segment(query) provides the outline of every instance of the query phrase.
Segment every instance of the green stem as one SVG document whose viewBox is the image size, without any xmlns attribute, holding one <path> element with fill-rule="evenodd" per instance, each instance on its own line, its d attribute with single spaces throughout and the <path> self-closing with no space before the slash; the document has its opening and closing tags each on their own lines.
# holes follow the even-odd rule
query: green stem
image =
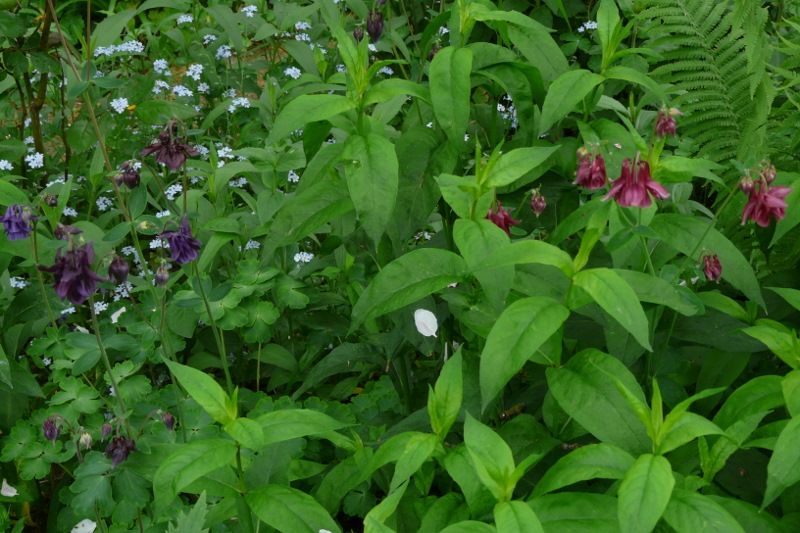
<svg viewBox="0 0 800 533">
<path fill-rule="evenodd" d="M 58 326 L 55 319 L 45 287 L 42 272 L 37 268 L 35 268 L 37 276 L 38 283 L 47 312 L 50 323 L 55 330 L 58 330 Z M 35 226 L 32 235 L 32 245 L 34 261 L 38 267 L 39 261 L 37 239 L 37 232 Z"/>
<path fill-rule="evenodd" d="M 242 513 L 245 515 L 245 524 L 247 531 L 253 533 L 255 529 L 252 518 L 252 514 L 245 500 L 245 495 L 247 491 L 244 479 L 244 472 L 242 467 L 241 454 L 241 448 L 237 445 L 236 459 L 237 473 L 240 487 L 239 488 L 239 497 L 241 501 L 242 510 L 247 512 Z"/>
<path fill-rule="evenodd" d="M 217 325 L 212 313 L 209 301 L 205 292 L 199 272 L 195 261 L 192 265 L 199 289 L 201 298 L 203 301 L 215 339 L 219 353 L 221 363 L 226 381 L 227 390 L 230 395 L 233 391 L 233 384 L 230 373 L 227 360 L 223 334 Z"/>
<path fill-rule="evenodd" d="M 686 263 L 693 258 L 695 254 L 699 251 L 705 239 L 711 231 L 716 225 L 720 214 L 727 206 L 734 196 L 738 189 L 733 187 L 718 209 L 715 212 L 711 222 L 707 227 L 692 250 L 690 254 L 688 254 L 682 265 L 682 270 L 686 267 Z"/>
</svg>

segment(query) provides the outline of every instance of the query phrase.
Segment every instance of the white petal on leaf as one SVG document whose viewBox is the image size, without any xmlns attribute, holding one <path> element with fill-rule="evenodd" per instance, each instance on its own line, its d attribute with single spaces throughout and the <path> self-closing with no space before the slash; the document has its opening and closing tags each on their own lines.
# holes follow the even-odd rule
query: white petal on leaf
<svg viewBox="0 0 800 533">
<path fill-rule="evenodd" d="M 435 315 L 431 311 L 424 309 L 417 309 L 414 313 L 415 325 L 420 334 L 427 337 L 432 336 L 436 337 L 438 327 L 438 323 Z"/>
<path fill-rule="evenodd" d="M 89 519 L 84 519 L 78 523 L 72 528 L 71 533 L 92 533 L 96 530 L 97 526 L 96 522 Z"/>
<path fill-rule="evenodd" d="M 6 479 L 2 479 L 2 486 L 0 489 L 0 494 L 5 497 L 14 497 L 18 495 L 17 489 L 9 484 Z"/>
</svg>

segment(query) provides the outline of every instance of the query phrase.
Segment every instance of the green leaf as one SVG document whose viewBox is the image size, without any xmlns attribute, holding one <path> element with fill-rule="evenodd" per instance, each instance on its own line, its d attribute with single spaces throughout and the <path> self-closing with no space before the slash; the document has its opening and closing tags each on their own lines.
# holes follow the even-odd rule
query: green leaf
<svg viewBox="0 0 800 533">
<path fill-rule="evenodd" d="M 545 355 L 537 355 L 538 349 L 558 330 L 569 315 L 569 310 L 554 300 L 544 297 L 531 297 L 518 300 L 507 307 L 496 321 L 489 334 L 480 357 L 480 384 L 483 410 L 493 400 L 513 376 L 519 372 L 527 361 L 533 359 L 538 363 L 554 365 L 559 361 L 549 361 Z"/>
<path fill-rule="evenodd" d="M 636 294 L 629 284 L 613 270 L 604 268 L 582 270 L 573 277 L 573 285 L 583 290 L 607 313 L 623 326 L 636 340 L 640 345 L 648 350 L 652 349 L 649 340 L 649 323 L 647 318 Z"/>
<path fill-rule="evenodd" d="M 572 492 L 562 492 L 533 498 L 529 503 L 537 515 L 545 530 L 554 533 L 566 532 L 573 533 L 618 533 L 620 529 L 616 514 L 617 499 L 613 497 L 603 494 Z"/>
<path fill-rule="evenodd" d="M 463 259 L 453 252 L 432 248 L 424 248 L 414 250 L 396 259 L 384 267 L 375 277 L 353 306 L 351 332 L 366 320 L 380 316 L 415 302 L 428 295 L 445 287 L 449 284 L 460 280 L 467 273 L 467 266 Z"/>
<path fill-rule="evenodd" d="M 769 375 L 757 377 L 738 387 L 727 399 L 712 421 L 720 427 L 726 430 L 735 423 L 757 413 L 773 410 L 784 405 L 784 400 L 782 392 L 782 380 L 780 376 Z"/>
<path fill-rule="evenodd" d="M 497 530 L 506 533 L 544 533 L 544 530 L 538 518 L 530 506 L 520 501 L 500 502 L 495 507 L 493 513 Z"/>
<path fill-rule="evenodd" d="M 472 520 L 465 520 L 452 524 L 444 529 L 439 533 L 497 533 L 497 529 L 491 525 L 486 523 Z"/>
<path fill-rule="evenodd" d="M 92 451 L 87 454 L 83 463 L 78 466 L 74 472 L 75 481 L 69 486 L 69 490 L 74 496 L 70 505 L 76 513 L 94 516 L 97 511 L 101 512 L 105 515 L 109 515 L 115 504 L 112 495 L 111 478 L 108 474 L 111 469 L 111 461 L 101 453 Z"/>
<path fill-rule="evenodd" d="M 410 95 L 429 103 L 431 98 L 428 88 L 422 85 L 408 80 L 397 78 L 390 78 L 379 82 L 370 87 L 365 96 L 364 105 L 369 105 L 384 102 L 401 95 Z"/>
<path fill-rule="evenodd" d="M 671 412 L 663 427 L 668 429 L 664 436 L 660 438 L 658 449 L 658 453 L 665 454 L 701 436 L 724 433 L 718 426 L 709 420 L 702 416 L 694 413 L 682 413 L 673 423 L 670 418 Z"/>
<path fill-rule="evenodd" d="M 597 350 L 590 349 L 575 355 L 562 368 L 547 368 L 546 373 L 550 391 L 562 409 L 582 426 L 601 441 L 613 444 L 631 453 L 640 453 L 651 448 L 651 442 L 646 433 L 645 428 L 610 376 L 615 377 L 626 390 L 641 402 L 645 401 L 641 388 L 633 375 L 619 360 Z"/>
<path fill-rule="evenodd" d="M 762 509 L 767 506 L 780 496 L 783 491 L 800 480 L 800 447 L 798 443 L 800 439 L 800 417 L 793 417 L 779 434 L 771 457 L 767 466 L 767 485 L 762 505 Z"/>
<path fill-rule="evenodd" d="M 170 523 L 166 533 L 207 533 L 209 530 L 203 527 L 207 513 L 206 494 L 204 490 L 201 494 L 189 512 L 185 513 L 181 512 L 178 516 L 175 524 Z"/>
<path fill-rule="evenodd" d="M 753 301 L 763 307 L 765 306 L 759 285 L 751 265 L 738 248 L 716 229 L 708 227 L 709 222 L 692 216 L 673 214 L 657 214 L 651 222 L 649 227 L 658 234 L 661 240 L 686 255 L 693 254 L 691 260 L 700 261 L 703 251 L 709 250 L 718 255 L 722 268 L 722 278 L 738 289 Z M 703 235 L 706 235 L 702 242 L 699 241 Z"/>
<path fill-rule="evenodd" d="M 161 100 L 149 100 L 137 105 L 136 112 L 137 117 L 147 124 L 163 124 L 172 119 L 186 120 L 198 114 L 193 108 L 187 105 L 176 102 Z"/>
<path fill-rule="evenodd" d="M 374 133 L 370 133 L 365 137 L 353 135 L 347 139 L 342 157 L 349 163 L 345 165 L 345 174 L 351 199 L 364 229 L 374 242 L 378 243 L 394 210 L 398 191 L 398 162 L 394 145 L 384 136 Z"/>
<path fill-rule="evenodd" d="M 277 143 L 293 131 L 303 127 L 306 123 L 324 121 L 350 110 L 355 107 L 352 101 L 345 96 L 324 94 L 313 94 L 309 95 L 301 95 L 288 102 L 277 117 L 266 141 L 268 145 Z"/>
<path fill-rule="evenodd" d="M 392 492 L 377 505 L 368 512 L 364 520 L 364 533 L 394 533 L 394 530 L 383 524 L 388 520 L 397 508 L 408 486 L 407 482 L 399 488 Z"/>
<path fill-rule="evenodd" d="M 268 485 L 249 492 L 246 496 L 246 501 L 252 510 L 260 520 L 279 531 L 288 531 L 299 533 L 317 533 L 322 529 L 326 529 L 332 532 L 340 532 L 341 530 L 328 513 L 314 498 L 296 489 L 277 485 Z"/>
<path fill-rule="evenodd" d="M 487 181 L 487 185 L 491 187 L 502 187 L 511 184 L 528 173 L 546 162 L 550 157 L 554 153 L 559 149 L 559 146 L 551 147 L 535 147 L 514 149 L 509 152 L 502 155 L 490 170 Z"/>
<path fill-rule="evenodd" d="M 259 423 L 254 420 L 246 418 L 238 418 L 224 425 L 224 430 L 243 446 L 256 451 L 260 450 L 265 445 L 265 439 L 262 427 Z"/>
<path fill-rule="evenodd" d="M 105 18 L 97 25 L 92 33 L 92 49 L 108 46 L 114 42 L 120 35 L 122 31 L 130 20 L 136 14 L 136 10 L 132 9 L 128 9 L 111 15 Z"/>
<path fill-rule="evenodd" d="M 782 390 L 787 410 L 792 417 L 800 416 L 800 370 L 794 370 L 786 375 L 782 381 Z"/>
<path fill-rule="evenodd" d="M 516 241 L 494 252 L 475 268 L 474 272 L 510 265 L 525 264 L 540 264 L 549 265 L 559 269 L 568 277 L 572 277 L 574 271 L 572 258 L 565 252 L 556 246 L 537 240 L 525 240 L 523 241 Z"/>
<path fill-rule="evenodd" d="M 775 231 L 769 246 L 773 247 L 776 243 L 793 229 L 800 223 L 800 209 L 796 208 L 800 205 L 800 180 L 793 182 L 791 187 L 791 191 L 786 198 L 786 202 L 789 207 L 786 211 L 786 216 L 777 222 L 775 227 Z"/>
<path fill-rule="evenodd" d="M 410 479 L 412 475 L 416 473 L 435 451 L 438 441 L 437 436 L 426 433 L 418 433 L 408 440 L 402 454 L 398 459 L 395 468 L 394 474 L 391 481 L 389 492 L 394 492 Z"/>
<path fill-rule="evenodd" d="M 21 204 L 23 205 L 28 204 L 28 199 L 26 194 L 14 184 L 5 180 L 0 180 L 0 205 L 7 206 L 14 204 Z"/>
<path fill-rule="evenodd" d="M 596 18 L 597 22 L 597 34 L 601 44 L 604 62 L 605 65 L 615 50 L 610 47 L 615 43 L 613 36 L 620 21 L 619 13 L 616 4 L 615 0 L 601 0 L 597 10 Z"/>
<path fill-rule="evenodd" d="M 215 420 L 223 425 L 236 419 L 236 407 L 232 405 L 230 399 L 223 389 L 211 376 L 200 370 L 168 360 L 167 365 L 180 384 L 195 401 Z"/>
<path fill-rule="evenodd" d="M 221 25 L 234 48 L 241 51 L 244 47 L 244 41 L 241 28 L 239 26 L 237 18 L 231 9 L 226 4 L 219 4 L 211 6 L 205 8 L 212 20 Z"/>
<path fill-rule="evenodd" d="M 429 390 L 428 405 L 428 413 L 432 429 L 439 439 L 443 440 L 450 428 L 457 418 L 461 409 L 463 394 L 462 360 L 461 349 L 456 354 L 447 360 L 441 370 L 439 376 L 433 389 Z"/>
<path fill-rule="evenodd" d="M 464 442 L 477 474 L 483 484 L 494 496 L 500 502 L 509 501 L 513 492 L 514 484 L 513 478 L 515 467 L 512 452 L 508 445 L 499 435 L 467 413 L 464 428 Z"/>
<path fill-rule="evenodd" d="M 618 516 L 622 533 L 647 533 L 653 530 L 667 507 L 675 482 L 669 461 L 663 457 L 646 454 L 639 457 L 628 471 L 620 484 L 618 494 Z"/>
<path fill-rule="evenodd" d="M 788 303 L 797 310 L 800 310 L 800 290 L 790 288 L 768 287 L 768 289 L 774 292 L 780 296 Z"/>
<path fill-rule="evenodd" d="M 349 425 L 339 421 L 321 412 L 308 409 L 283 409 L 258 416 L 255 420 L 261 426 L 264 436 L 264 445 L 314 435 L 325 435 Z"/>
<path fill-rule="evenodd" d="M 157 514 L 161 514 L 178 494 L 189 485 L 198 479 L 220 468 L 233 463 L 236 455 L 236 445 L 232 440 L 207 438 L 180 445 L 177 450 L 169 455 L 160 465 L 153 476 L 154 501 L 158 510 Z"/>
<path fill-rule="evenodd" d="M 603 74 L 606 78 L 626 81 L 640 86 L 645 89 L 660 101 L 667 101 L 666 94 L 659 84 L 648 75 L 633 68 L 622 66 L 615 66 L 605 70 Z M 611 0 L 607 3 L 614 4 L 613 0 Z"/>
<path fill-rule="evenodd" d="M 604 443 L 598 443 L 580 447 L 561 458 L 552 466 L 548 470 L 536 484 L 532 496 L 539 496 L 578 482 L 599 478 L 606 479 L 622 479 L 634 462 L 634 457 L 625 451 L 613 445 Z"/>
<path fill-rule="evenodd" d="M 745 533 L 745 531 L 733 516 L 721 506 L 709 497 L 682 489 L 676 489 L 664 514 L 664 520 L 678 533 L 695 533 L 699 531 L 713 533 Z"/>
<path fill-rule="evenodd" d="M 544 134 L 555 124 L 575 109 L 580 102 L 598 85 L 604 81 L 603 77 L 590 71 L 578 69 L 566 72 L 553 81 L 549 88 L 543 104 L 539 124 L 539 135 Z"/>
<path fill-rule="evenodd" d="M 765 345 L 777 356 L 793 369 L 800 369 L 800 343 L 795 332 L 789 329 L 779 322 L 766 319 L 759 319 L 755 325 L 747 328 L 741 329 L 744 333 L 760 341 Z"/>
<path fill-rule="evenodd" d="M 527 61 L 538 69 L 543 79 L 548 81 L 553 80 L 566 71 L 569 67 L 568 61 L 558 44 L 549 34 L 549 29 L 536 22 L 536 26 L 523 28 L 509 27 L 508 34 L 511 41 L 520 51 Z"/>
<path fill-rule="evenodd" d="M 490 221 L 485 219 L 477 220 L 457 219 L 453 227 L 453 239 L 462 255 L 483 289 L 489 300 L 497 309 L 502 309 L 506 298 L 513 284 L 514 270 L 511 265 L 489 270 L 476 270 L 480 263 L 492 256 L 498 251 L 509 245 L 509 239 L 506 233 Z"/>
<path fill-rule="evenodd" d="M 457 48 L 449 46 L 438 51 L 434 57 L 429 68 L 429 81 L 431 97 L 434 113 L 438 122 L 452 143 L 462 143 L 469 119 L 470 113 L 470 95 L 471 91 L 470 78 L 472 67 L 472 52 L 466 48 Z"/>
<path fill-rule="evenodd" d="M 647 273 L 621 269 L 613 270 L 632 287 L 641 301 L 663 305 L 672 309 L 685 316 L 694 316 L 705 312 L 703 301 L 699 298 L 688 288 L 672 284 L 665 280 Z"/>
</svg>

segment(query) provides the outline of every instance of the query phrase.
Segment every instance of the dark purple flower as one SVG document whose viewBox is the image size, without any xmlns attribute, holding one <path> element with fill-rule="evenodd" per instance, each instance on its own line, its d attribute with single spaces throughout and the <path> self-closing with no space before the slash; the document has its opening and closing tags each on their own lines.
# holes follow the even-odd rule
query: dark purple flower
<svg viewBox="0 0 800 533">
<path fill-rule="evenodd" d="M 356 41 L 356 42 L 360 42 L 363 39 L 364 35 L 364 31 L 362 27 L 360 26 L 356 26 L 353 31 L 353 36 Z"/>
<path fill-rule="evenodd" d="M 175 419 L 173 415 L 169 412 L 166 412 L 162 413 L 162 420 L 166 428 L 171 431 L 174 427 L 175 423 Z"/>
<path fill-rule="evenodd" d="M 604 199 L 614 198 L 621 207 L 649 207 L 651 203 L 650 194 L 662 199 L 669 198 L 669 192 L 659 183 L 652 180 L 648 162 L 640 161 L 634 170 L 629 159 L 624 159 L 620 177 L 612 183 L 612 187 Z"/>
<path fill-rule="evenodd" d="M 378 41 L 383 31 L 384 22 L 382 13 L 373 11 L 368 14 L 366 22 L 366 28 L 371 40 L 373 43 Z"/>
<path fill-rule="evenodd" d="M 162 237 L 167 239 L 169 243 L 172 260 L 180 264 L 184 264 L 195 260 L 198 256 L 201 242 L 192 236 L 191 229 L 188 218 L 184 216 L 178 231 L 168 231 L 163 233 Z"/>
<path fill-rule="evenodd" d="M 112 465 L 115 467 L 125 461 L 131 452 L 135 450 L 136 448 L 134 440 L 121 436 L 117 436 L 110 441 L 105 450 L 106 456 L 112 460 Z"/>
<path fill-rule="evenodd" d="M 786 213 L 787 204 L 785 198 L 792 190 L 788 187 L 780 186 L 770 187 L 764 178 L 754 183 L 754 185 L 749 194 L 749 198 L 742 215 L 742 224 L 745 224 L 748 220 L 752 220 L 762 227 L 769 227 L 772 218 L 779 220 L 783 219 Z"/>
<path fill-rule="evenodd" d="M 502 205 L 500 201 L 498 201 L 496 210 L 490 210 L 487 215 L 486 218 L 502 229 L 508 234 L 510 234 L 510 228 L 515 225 L 519 224 L 519 221 L 513 218 L 510 214 Z"/>
<path fill-rule="evenodd" d="M 547 206 L 546 198 L 537 190 L 533 190 L 531 194 L 531 200 L 530 204 L 532 210 L 537 217 L 537 218 L 543 213 Z"/>
<path fill-rule="evenodd" d="M 606 185 L 607 178 L 605 164 L 603 156 L 599 155 L 593 157 L 584 148 L 579 151 L 579 161 L 576 173 L 576 179 L 573 183 L 587 189 L 592 190 L 601 188 Z"/>
<path fill-rule="evenodd" d="M 677 130 L 677 126 L 674 117 L 667 112 L 663 111 L 659 111 L 656 121 L 655 130 L 657 136 L 661 137 L 674 136 Z"/>
<path fill-rule="evenodd" d="M 29 211 L 17 204 L 12 204 L 7 209 L 1 220 L 4 226 L 5 231 L 9 240 L 18 240 L 27 238 L 32 231 L 31 222 L 32 218 Z"/>
<path fill-rule="evenodd" d="M 76 235 L 81 233 L 82 231 L 74 226 L 58 223 L 54 231 L 54 236 L 59 240 L 68 240 L 70 235 Z"/>
<path fill-rule="evenodd" d="M 96 290 L 96 282 L 104 280 L 92 271 L 92 264 L 94 260 L 94 253 L 91 242 L 82 246 L 70 248 L 63 256 L 60 249 L 57 253 L 54 265 L 50 267 L 40 267 L 41 270 L 53 273 L 55 280 L 54 288 L 60 298 L 65 298 L 74 304 L 83 304 Z"/>
<path fill-rule="evenodd" d="M 139 169 L 142 164 L 135 161 L 127 161 L 120 166 L 119 172 L 115 177 L 115 182 L 119 185 L 125 184 L 130 190 L 138 186 L 140 182 L 140 176 Z"/>
<path fill-rule="evenodd" d="M 142 156 L 156 154 L 156 161 L 167 166 L 172 170 L 176 170 L 182 166 L 188 157 L 197 156 L 199 152 L 194 148 L 186 143 L 181 139 L 177 137 L 177 129 L 174 124 L 170 124 L 160 133 L 158 138 L 149 146 L 141 151 Z"/>
<path fill-rule="evenodd" d="M 154 275 L 154 282 L 159 286 L 164 286 L 168 283 L 169 279 L 169 272 L 165 264 L 162 263 L 157 269 Z"/>
<path fill-rule="evenodd" d="M 54 443 L 58 438 L 60 434 L 60 428 L 58 424 L 58 418 L 55 416 L 49 416 L 44 422 L 42 427 L 43 431 L 44 437 Z"/>
<path fill-rule="evenodd" d="M 718 282 L 721 277 L 722 267 L 719 258 L 716 254 L 708 254 L 703 257 L 704 271 L 706 278 L 710 281 L 714 282 L 714 281 Z"/>
<path fill-rule="evenodd" d="M 125 282 L 130 270 L 127 260 L 120 256 L 116 255 L 115 256 L 110 265 L 108 271 L 111 278 L 118 284 Z"/>
</svg>

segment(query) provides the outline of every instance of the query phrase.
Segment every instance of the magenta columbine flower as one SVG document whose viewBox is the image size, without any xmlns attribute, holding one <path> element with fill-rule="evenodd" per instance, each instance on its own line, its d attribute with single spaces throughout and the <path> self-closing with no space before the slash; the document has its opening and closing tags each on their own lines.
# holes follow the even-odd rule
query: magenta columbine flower
<svg viewBox="0 0 800 533">
<path fill-rule="evenodd" d="M 157 162 L 164 164 L 172 170 L 176 170 L 183 166 L 188 157 L 193 157 L 199 154 L 197 150 L 177 137 L 177 128 L 174 123 L 170 123 L 159 135 L 159 136 L 152 144 L 141 151 L 142 156 L 155 154 Z"/>
<path fill-rule="evenodd" d="M 530 204 L 533 211 L 537 218 L 543 213 L 547 206 L 546 198 L 541 193 L 538 189 L 532 191 Z"/>
<path fill-rule="evenodd" d="M 763 177 L 762 178 L 754 182 L 749 194 L 749 198 L 742 214 L 742 224 L 744 224 L 749 220 L 755 221 L 760 227 L 769 227 L 772 218 L 779 220 L 783 219 L 786 213 L 787 204 L 785 198 L 792 190 L 788 187 L 781 186 L 771 187 Z"/>
<path fill-rule="evenodd" d="M 13 204 L 8 207 L 0 221 L 2 221 L 8 240 L 20 240 L 28 237 L 32 230 L 32 224 L 31 226 L 32 217 L 29 211 L 21 205 Z"/>
<path fill-rule="evenodd" d="M 620 177 L 612 183 L 611 189 L 603 199 L 607 200 L 613 197 L 621 207 L 649 207 L 651 203 L 650 194 L 662 199 L 669 198 L 669 193 L 660 183 L 653 181 L 651 177 L 649 164 L 641 160 L 633 169 L 630 159 L 624 159 Z"/>
<path fill-rule="evenodd" d="M 112 460 L 112 466 L 116 467 L 117 466 L 126 460 L 130 453 L 136 449 L 134 440 L 121 436 L 117 436 L 110 441 L 105 450 L 106 456 Z"/>
<path fill-rule="evenodd" d="M 585 148 L 581 148 L 578 152 L 579 161 L 576 173 L 576 179 L 573 183 L 586 189 L 593 190 L 601 188 L 605 186 L 607 181 L 606 169 L 604 159 L 602 155 L 591 156 Z"/>
<path fill-rule="evenodd" d="M 168 239 L 172 260 L 180 264 L 184 264 L 196 260 L 199 254 L 201 242 L 192 236 L 191 229 L 188 219 L 185 215 L 181 222 L 179 230 L 175 231 L 169 231 L 162 233 L 162 237 Z"/>
<path fill-rule="evenodd" d="M 513 218 L 507 210 L 503 207 L 501 202 L 497 200 L 497 205 L 496 210 L 490 210 L 487 215 L 486 218 L 502 229 L 509 235 L 511 227 L 520 223 L 520 221 Z"/>
<path fill-rule="evenodd" d="M 675 136 L 677 131 L 677 125 L 674 117 L 681 114 L 677 109 L 673 108 L 668 110 L 664 109 L 660 110 L 657 117 L 655 127 L 656 135 L 660 137 Z"/>
<path fill-rule="evenodd" d="M 52 273 L 55 280 L 54 289 L 60 298 L 67 299 L 74 304 L 83 304 L 96 290 L 96 283 L 104 279 L 91 270 L 94 259 L 94 252 L 91 242 L 82 246 L 69 248 L 62 256 L 60 248 L 56 256 L 54 265 L 50 267 L 39 267 L 44 271 Z"/>
<path fill-rule="evenodd" d="M 703 257 L 704 273 L 708 281 L 715 282 L 719 282 L 722 272 L 722 267 L 719 258 L 716 254 L 708 254 Z"/>
</svg>

